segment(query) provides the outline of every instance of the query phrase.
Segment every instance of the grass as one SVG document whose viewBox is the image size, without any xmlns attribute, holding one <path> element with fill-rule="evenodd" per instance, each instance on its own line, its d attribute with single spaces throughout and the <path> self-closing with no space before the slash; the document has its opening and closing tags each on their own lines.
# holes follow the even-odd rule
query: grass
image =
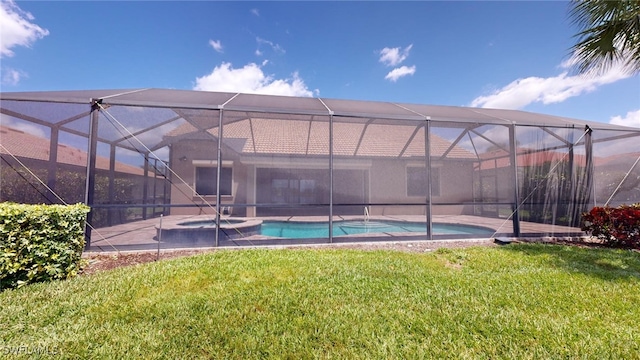
<svg viewBox="0 0 640 360">
<path fill-rule="evenodd" d="M 0 293 L 0 350 L 8 351 L 23 346 L 32 349 L 48 349 L 65 358 L 219 358 L 230 359 L 263 358 L 519 358 L 640 358 L 640 256 L 638 252 L 543 245 L 517 245 L 494 248 L 443 249 L 423 254 L 382 251 L 330 250 L 258 250 L 224 251 L 126 268 L 62 282 L 37 284 Z"/>
</svg>

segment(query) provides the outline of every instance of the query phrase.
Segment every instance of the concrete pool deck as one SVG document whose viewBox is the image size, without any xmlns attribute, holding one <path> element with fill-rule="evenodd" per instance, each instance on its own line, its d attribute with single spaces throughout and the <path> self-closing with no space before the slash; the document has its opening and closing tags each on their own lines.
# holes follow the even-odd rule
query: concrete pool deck
<svg viewBox="0 0 640 360">
<path fill-rule="evenodd" d="M 87 251 L 125 251 L 146 250 L 163 249 L 206 247 L 215 247 L 215 238 L 208 241 L 200 241 L 192 243 L 163 241 L 159 244 L 157 240 L 158 228 L 160 224 L 160 218 L 154 218 L 114 226 L 95 229 L 91 231 L 91 243 Z M 433 223 L 471 225 L 492 229 L 497 232 L 494 236 L 509 236 L 512 232 L 512 221 L 504 219 L 499 219 L 468 215 L 446 216 L 435 215 L 433 219 Z M 328 239 L 287 239 L 277 238 L 260 235 L 238 236 L 234 239 L 219 241 L 219 246 L 235 246 L 282 245 L 313 243 L 328 243 Z M 397 233 L 363 234 L 335 237 L 334 242 L 339 243 L 369 241 L 426 240 L 426 233 L 417 233 Z M 563 226 L 533 223 L 520 221 L 521 232 L 526 237 L 539 237 L 548 234 L 557 234 L 554 236 L 579 236 L 581 229 Z M 163 229 L 188 221 L 214 220 L 212 215 L 170 215 L 162 217 L 162 223 Z M 249 221 L 262 220 L 267 220 L 297 222 L 326 222 L 328 217 L 320 216 L 280 216 L 275 217 L 248 218 Z M 425 222 L 424 215 L 400 215 L 396 216 L 371 216 L 370 221 L 392 221 Z M 334 221 L 363 221 L 363 216 L 334 216 Z M 229 231 L 242 232 L 233 224 L 226 224 L 220 228 Z M 434 237 L 434 239 L 465 239 L 459 236 L 450 235 Z M 226 219 L 239 219 L 231 217 L 223 217 L 221 223 Z"/>
</svg>

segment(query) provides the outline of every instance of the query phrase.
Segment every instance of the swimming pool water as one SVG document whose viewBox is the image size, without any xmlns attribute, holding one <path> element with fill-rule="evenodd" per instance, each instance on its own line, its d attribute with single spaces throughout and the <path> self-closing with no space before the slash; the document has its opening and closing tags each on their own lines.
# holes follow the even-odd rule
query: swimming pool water
<svg viewBox="0 0 640 360">
<path fill-rule="evenodd" d="M 341 221 L 333 223 L 333 236 L 342 236 L 364 234 L 413 232 L 426 234 L 426 223 L 394 221 L 371 221 L 366 223 L 361 221 Z M 325 238 L 329 237 L 329 226 L 328 222 L 319 222 L 321 223 L 307 222 L 264 221 L 261 227 L 261 235 L 285 238 Z M 473 235 L 485 235 L 493 233 L 488 229 L 459 224 L 453 224 L 433 223 L 433 235 L 450 234 Z"/>
</svg>

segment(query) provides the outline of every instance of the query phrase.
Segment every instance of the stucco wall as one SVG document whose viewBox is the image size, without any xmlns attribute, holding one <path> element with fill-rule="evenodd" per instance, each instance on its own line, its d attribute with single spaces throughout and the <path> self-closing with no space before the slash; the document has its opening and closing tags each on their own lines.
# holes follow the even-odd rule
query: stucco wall
<svg viewBox="0 0 640 360">
<path fill-rule="evenodd" d="M 395 159 L 368 159 L 365 166 L 358 166 L 358 171 L 340 172 L 347 167 L 337 168 L 334 175 L 334 200 L 335 204 L 366 203 L 397 203 L 414 205 L 385 205 L 371 206 L 371 215 L 421 215 L 426 213 L 425 196 L 408 196 L 407 191 L 407 166 L 420 166 L 420 162 Z M 449 214 L 453 215 L 469 213 L 470 209 L 456 203 L 473 201 L 473 165 L 469 162 L 447 161 L 432 163 L 439 173 L 439 182 L 433 186 L 440 189 L 434 195 L 434 214 Z M 171 165 L 174 170 L 188 185 L 174 179 L 171 194 L 172 204 L 180 204 L 205 203 L 194 195 L 196 161 L 210 161 L 214 164 L 217 157 L 217 144 L 213 141 L 192 140 L 174 143 L 171 150 Z M 222 196 L 222 206 L 237 203 L 253 203 L 259 198 L 259 194 L 270 189 L 255 189 L 255 165 L 244 165 L 239 157 L 224 156 L 223 166 L 233 165 L 233 185 L 232 196 Z M 171 214 L 187 214 L 214 213 L 213 209 L 204 206 L 203 208 L 171 208 Z M 254 216 L 254 208 L 232 207 L 232 214 L 239 216 Z M 215 207 L 216 196 L 208 196 L 204 199 Z M 225 155 L 233 152 L 222 150 Z"/>
<path fill-rule="evenodd" d="M 420 196 L 408 196 L 407 191 L 407 166 L 416 166 L 416 162 L 402 161 L 394 159 L 374 161 L 371 168 L 371 203 L 406 203 L 425 204 L 426 197 Z M 431 166 L 439 171 L 439 181 L 433 184 L 434 189 L 439 187 L 439 191 L 433 191 L 433 204 L 444 203 L 453 204 L 473 200 L 473 171 L 472 164 L 468 162 L 456 162 L 450 161 L 442 163 L 434 162 Z M 371 211 L 372 215 L 421 215 L 426 213 L 426 206 L 372 206 Z M 435 215 L 446 214 L 459 215 L 471 210 L 462 205 L 449 205 L 445 206 L 434 206 L 433 210 Z"/>
<path fill-rule="evenodd" d="M 206 166 L 194 164 L 194 162 L 207 160 L 215 162 L 217 158 L 217 145 L 215 141 L 195 140 L 177 142 L 172 145 L 170 159 L 172 169 L 181 179 L 172 174 L 171 204 L 201 204 L 202 208 L 182 207 L 171 208 L 170 214 L 175 215 L 208 214 L 215 214 L 216 196 L 204 196 L 204 200 L 195 195 L 195 166 Z M 233 175 L 232 196 L 226 195 L 222 196 L 221 206 L 230 206 L 236 203 L 246 203 L 247 193 L 247 188 L 244 183 L 237 181 L 247 179 L 247 168 L 236 159 L 230 158 L 223 158 L 223 167 L 230 160 L 233 168 Z M 244 216 L 245 208 L 231 207 L 229 209 L 235 215 Z M 211 204 L 210 208 L 207 203 Z"/>
</svg>

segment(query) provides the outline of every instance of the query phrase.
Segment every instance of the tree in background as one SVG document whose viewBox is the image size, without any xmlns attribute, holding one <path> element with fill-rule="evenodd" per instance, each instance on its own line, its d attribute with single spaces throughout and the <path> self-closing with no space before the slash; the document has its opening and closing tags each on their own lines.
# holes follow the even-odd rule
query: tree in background
<svg viewBox="0 0 640 360">
<path fill-rule="evenodd" d="M 603 71 L 616 64 L 620 63 L 624 65 L 625 70 L 634 74 L 640 72 L 640 0 L 573 0 L 571 4 L 570 15 L 573 23 L 578 26 L 579 32 L 574 36 L 579 40 L 572 48 L 576 61 L 575 66 L 580 73 L 587 73 L 593 71 Z"/>
</svg>

